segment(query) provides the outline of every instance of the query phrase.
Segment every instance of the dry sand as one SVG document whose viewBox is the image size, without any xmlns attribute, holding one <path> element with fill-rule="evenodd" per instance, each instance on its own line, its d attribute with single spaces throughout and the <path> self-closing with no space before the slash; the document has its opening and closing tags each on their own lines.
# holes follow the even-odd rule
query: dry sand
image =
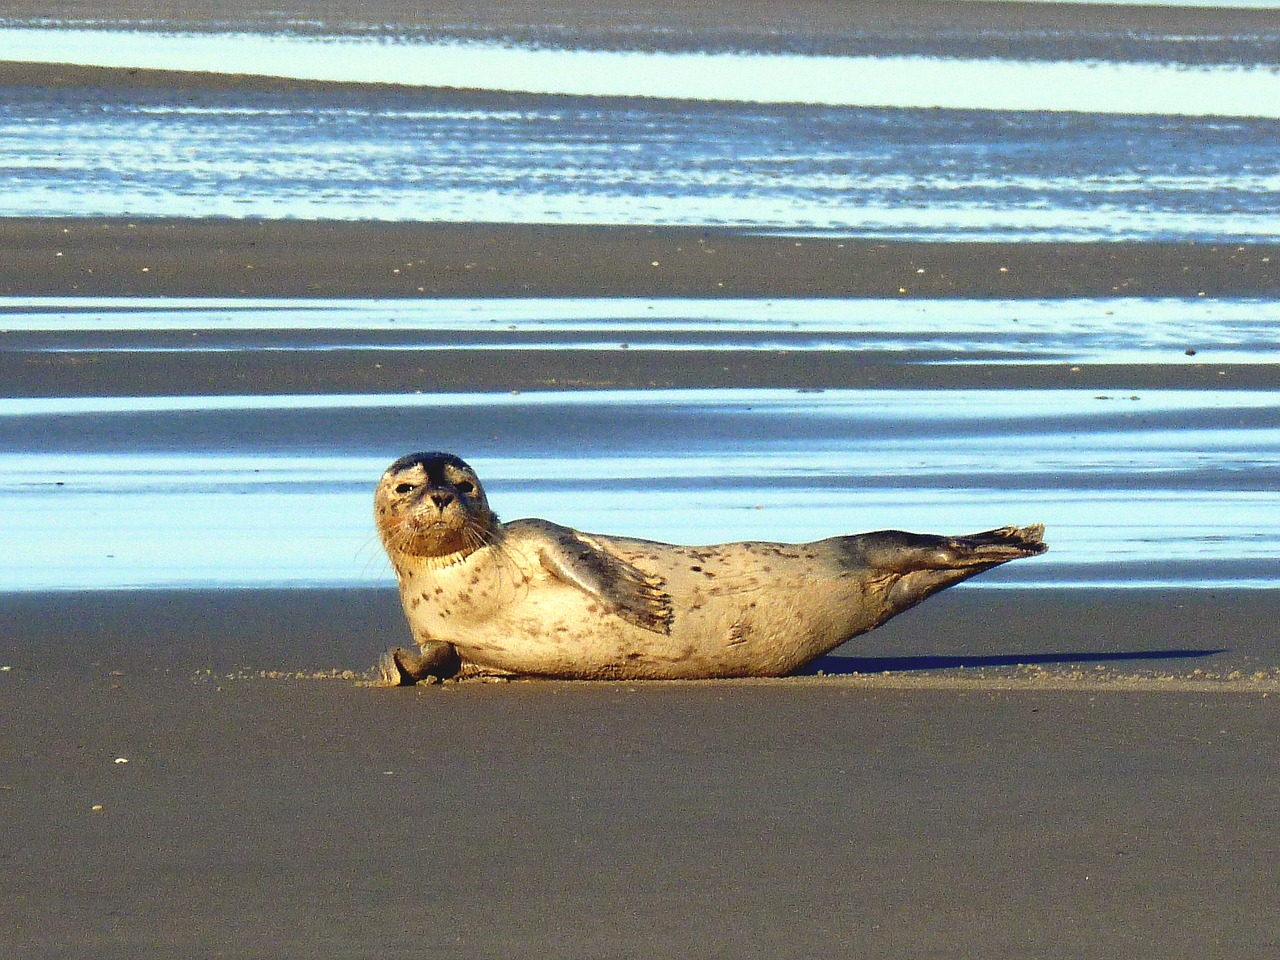
<svg viewBox="0 0 1280 960">
<path fill-rule="evenodd" d="M 21 957 L 773 957 L 1261 958 L 1280 945 L 1277 911 L 1280 670 L 1266 682 L 1208 680 L 1200 669 L 1232 646 L 1214 675 L 1275 658 L 1273 594 L 1129 594 L 1132 605 L 1108 605 L 1097 594 L 968 590 L 944 594 L 856 645 L 854 668 L 901 672 L 757 682 L 460 684 L 392 690 L 346 679 L 405 631 L 390 591 L 203 592 L 9 598 L 0 623 L 2 857 L 10 884 L 0 919 L 7 947 Z"/>
<path fill-rule="evenodd" d="M 1280 935 L 1275 905 L 1279 776 L 1274 755 L 1280 696 L 1222 693 L 892 690 L 808 685 L 477 684 L 425 689 L 368 689 L 341 681 L 233 680 L 211 676 L 112 674 L 90 678 L 4 678 L 3 856 L 9 889 L 0 917 L 9 951 L 23 957 L 755 957 L 1257 958 L 1274 954 Z"/>
</svg>

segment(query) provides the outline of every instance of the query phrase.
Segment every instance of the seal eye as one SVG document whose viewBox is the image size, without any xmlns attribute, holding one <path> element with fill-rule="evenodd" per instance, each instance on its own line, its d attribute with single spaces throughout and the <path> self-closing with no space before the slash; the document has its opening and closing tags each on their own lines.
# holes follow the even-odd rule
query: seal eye
<svg viewBox="0 0 1280 960">
<path fill-rule="evenodd" d="M 455 483 L 455 488 L 462 493 L 468 495 L 474 492 L 475 488 L 471 482 L 464 480 Z"/>
<path fill-rule="evenodd" d="M 398 494 L 406 494 L 412 492 L 415 488 L 413 484 L 405 482 L 402 482 L 395 487 L 395 492 Z"/>
</svg>

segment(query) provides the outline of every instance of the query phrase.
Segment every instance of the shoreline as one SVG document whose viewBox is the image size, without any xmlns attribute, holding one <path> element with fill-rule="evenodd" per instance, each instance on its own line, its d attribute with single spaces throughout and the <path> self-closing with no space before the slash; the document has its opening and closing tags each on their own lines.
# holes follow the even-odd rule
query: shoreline
<svg viewBox="0 0 1280 960">
<path fill-rule="evenodd" d="M 928 242 L 748 234 L 724 228 L 305 221 L 77 218 L 0 218 L 0 296 L 108 296 L 374 298 L 554 297 L 882 298 L 1273 297 L 1280 295 L 1280 243 Z"/>
<path fill-rule="evenodd" d="M 952 589 L 856 638 L 792 678 L 709 681 L 714 684 L 817 685 L 903 689 L 1131 689 L 1148 691 L 1280 693 L 1280 645 L 1270 629 L 1278 589 L 1175 587 L 1095 590 L 1008 585 L 998 589 Z M 112 674 L 235 677 L 325 678 L 370 670 L 384 649 L 410 640 L 394 585 L 377 587 L 125 589 L 4 594 L 0 618 L 0 660 L 10 679 L 87 680 Z M 570 686 L 628 686 L 628 682 L 583 681 Z M 1224 630 L 1239 639 L 1227 647 L 1220 638 Z"/>
</svg>

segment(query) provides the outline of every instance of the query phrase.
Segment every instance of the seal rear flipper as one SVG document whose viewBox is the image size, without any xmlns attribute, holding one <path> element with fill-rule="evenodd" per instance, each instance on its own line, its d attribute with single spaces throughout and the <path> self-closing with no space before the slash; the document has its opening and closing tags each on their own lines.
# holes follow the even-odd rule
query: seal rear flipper
<svg viewBox="0 0 1280 960">
<path fill-rule="evenodd" d="M 904 574 L 921 571 L 952 571 L 986 569 L 1012 560 L 1039 555 L 1049 549 L 1043 540 L 1044 526 L 1037 524 L 1021 528 L 1010 526 L 964 536 L 943 536 L 890 530 L 839 538 L 828 541 L 837 545 L 845 564 L 870 571 Z"/>
<path fill-rule="evenodd" d="M 541 520 L 521 520 L 507 526 L 538 532 L 538 558 L 544 569 L 554 577 L 579 589 L 598 600 L 611 612 L 633 624 L 654 632 L 668 634 L 673 616 L 670 597 L 663 591 L 661 582 L 610 551 L 601 543 L 572 529 Z"/>
<path fill-rule="evenodd" d="M 909 533 L 893 530 L 837 539 L 844 563 L 874 575 L 879 574 L 886 588 L 890 616 L 915 605 L 935 593 L 1009 561 L 1039 555 L 1049 549 L 1043 540 L 1044 525 L 1010 526 L 974 534 L 954 537 Z"/>
</svg>

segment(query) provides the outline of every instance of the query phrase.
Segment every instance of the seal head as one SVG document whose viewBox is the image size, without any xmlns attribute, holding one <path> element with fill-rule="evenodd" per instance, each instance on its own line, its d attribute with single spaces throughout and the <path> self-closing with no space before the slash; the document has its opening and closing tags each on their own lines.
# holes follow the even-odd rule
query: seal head
<svg viewBox="0 0 1280 960">
<path fill-rule="evenodd" d="M 492 541 L 498 520 L 490 509 L 482 485 L 472 468 L 460 458 L 443 452 L 419 452 L 400 457 L 384 472 L 375 494 L 375 521 L 384 546 L 399 575 L 398 559 L 411 556 L 432 567 L 448 566 L 462 560 Z"/>
</svg>

